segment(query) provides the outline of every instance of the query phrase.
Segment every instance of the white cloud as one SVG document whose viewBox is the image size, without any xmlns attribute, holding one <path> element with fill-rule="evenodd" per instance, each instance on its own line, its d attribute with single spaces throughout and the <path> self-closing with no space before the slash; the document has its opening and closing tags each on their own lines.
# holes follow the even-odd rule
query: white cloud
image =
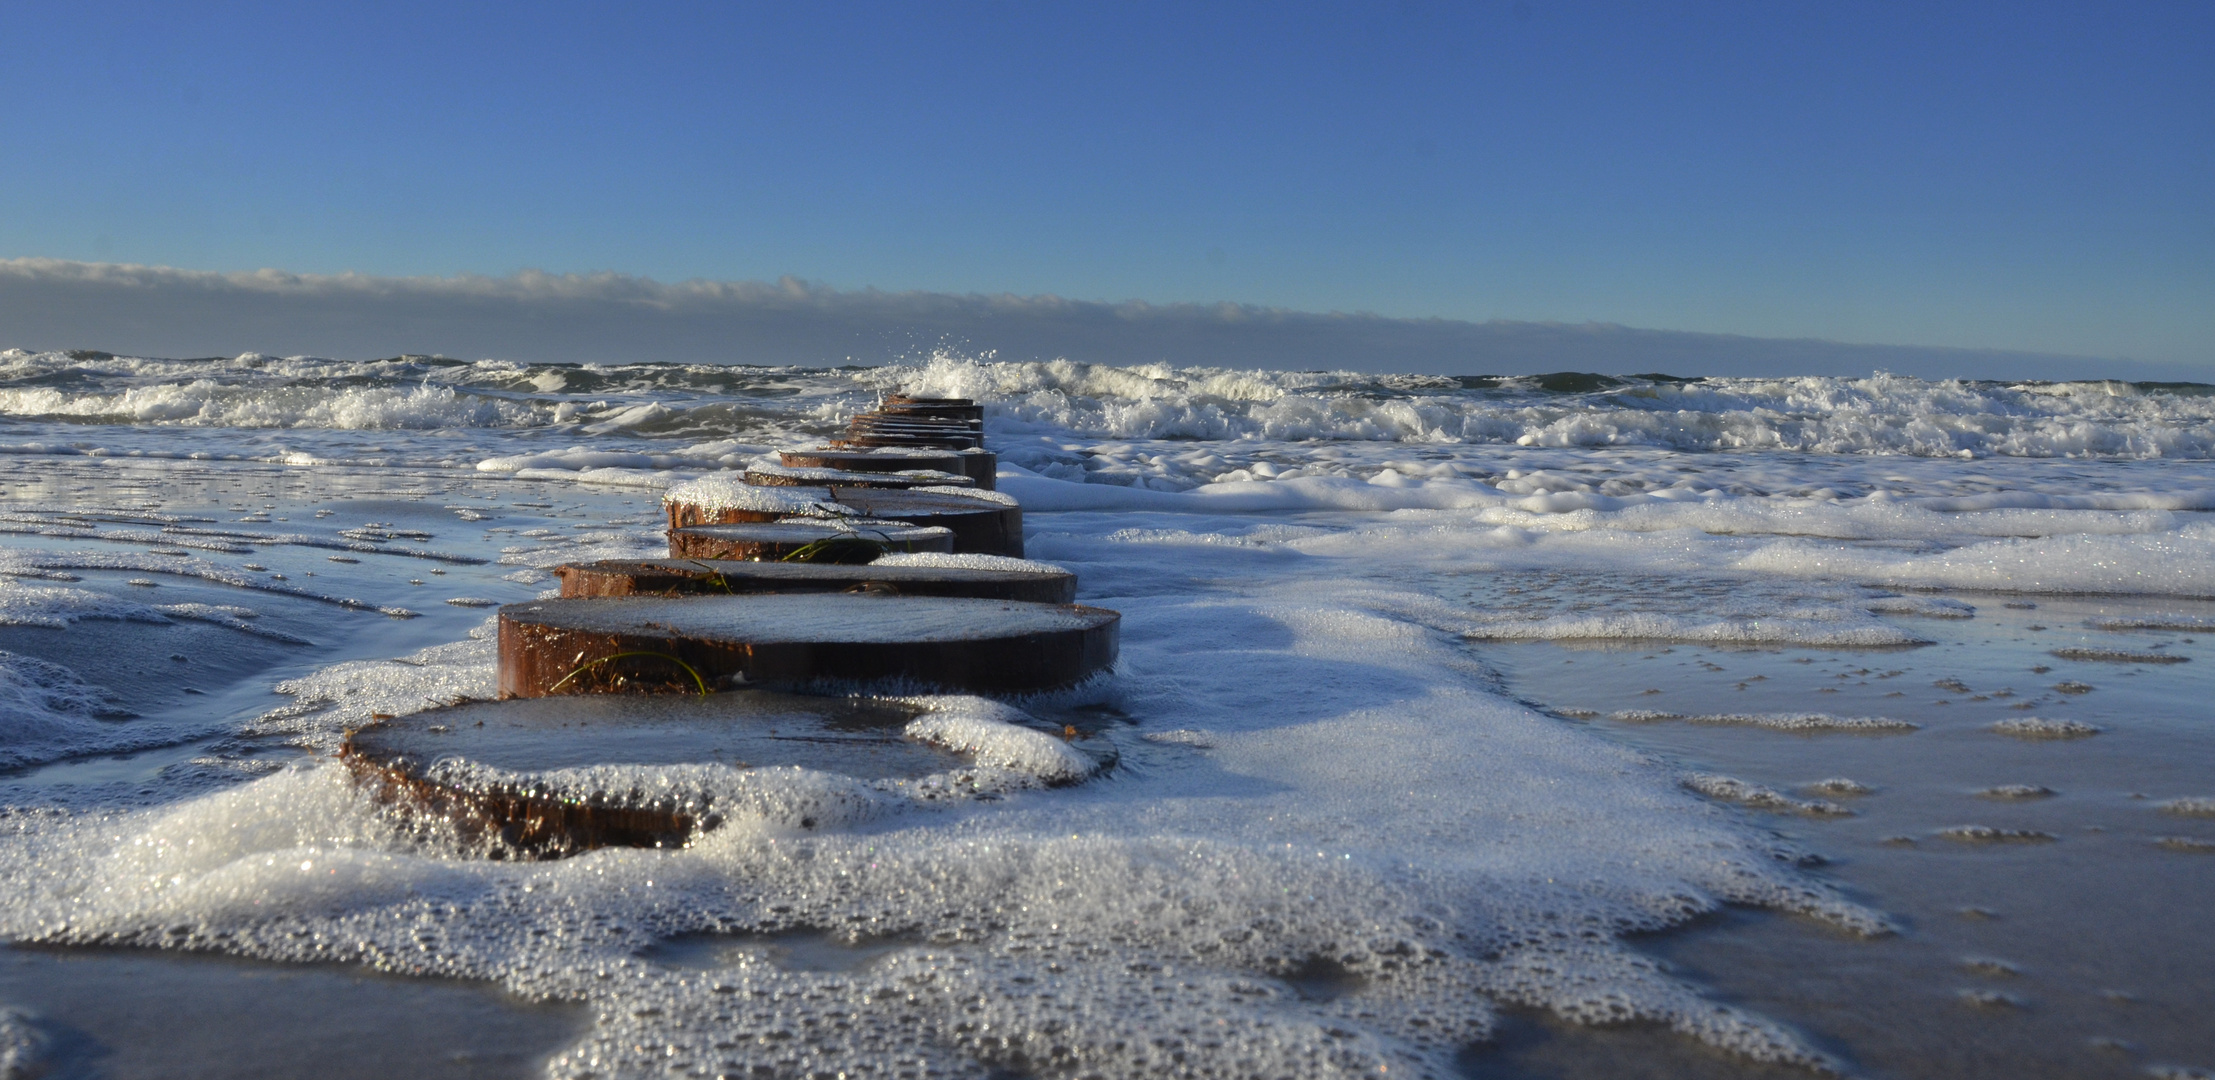
<svg viewBox="0 0 2215 1080">
<path fill-rule="evenodd" d="M 2004 378 L 2196 378 L 2197 370 L 2150 363 L 1980 350 L 1853 344 L 1637 329 L 1616 325 L 1388 318 L 1367 314 L 1313 313 L 1237 304 L 1102 303 L 1057 297 L 836 290 L 786 277 L 776 283 L 689 281 L 672 284 L 621 274 L 407 277 L 299 274 L 273 270 L 227 273 L 26 258 L 0 261 L 0 346 L 40 349 L 81 348 L 154 356 L 234 355 L 245 351 L 362 359 L 408 353 L 545 362 L 663 361 L 815 365 L 882 362 L 945 344 L 1013 359 L 1061 357 L 1116 365 L 1160 361 L 1211 366 L 1494 374 L 1573 370 L 1686 374 L 1864 374 L 1878 369 L 1914 375 Z"/>
</svg>

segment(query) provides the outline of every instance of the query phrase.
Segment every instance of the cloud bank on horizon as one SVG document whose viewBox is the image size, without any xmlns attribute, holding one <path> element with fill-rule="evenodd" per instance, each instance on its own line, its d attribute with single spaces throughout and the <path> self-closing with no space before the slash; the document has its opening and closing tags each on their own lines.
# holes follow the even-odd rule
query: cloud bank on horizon
<svg viewBox="0 0 2215 1080">
<path fill-rule="evenodd" d="M 2184 365 L 1996 350 L 1852 343 L 1632 328 L 1613 324 L 1393 318 L 1363 313 L 1305 312 L 1231 303 L 1110 303 L 1057 297 L 833 289 L 787 277 L 775 283 L 687 281 L 672 284 L 617 273 L 433 277 L 299 274 L 273 270 L 233 273 L 35 258 L 0 260 L 0 347 L 178 357 L 263 353 L 364 359 L 410 353 L 551 363 L 679 362 L 817 366 L 882 363 L 942 347 L 1012 359 L 1068 359 L 1097 363 L 1447 374 L 1522 374 L 1568 370 L 1691 375 L 1860 375 L 1879 370 L 1931 378 L 2195 380 L 2215 374 Z"/>
</svg>

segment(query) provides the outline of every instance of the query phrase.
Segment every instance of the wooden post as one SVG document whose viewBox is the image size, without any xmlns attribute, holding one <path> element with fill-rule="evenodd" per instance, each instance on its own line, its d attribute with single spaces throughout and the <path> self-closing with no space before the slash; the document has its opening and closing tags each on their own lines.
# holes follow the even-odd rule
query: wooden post
<svg viewBox="0 0 2215 1080">
<path fill-rule="evenodd" d="M 788 520 L 774 522 L 693 526 L 669 531 L 671 558 L 771 562 L 794 560 L 865 563 L 889 552 L 951 552 L 954 538 L 952 531 L 941 527 L 917 527 L 898 522 L 865 521 L 853 522 L 841 519 Z"/>
<path fill-rule="evenodd" d="M 654 596 L 873 591 L 909 596 L 947 596 L 1062 604 L 1074 601 L 1076 578 L 1066 571 L 945 566 L 900 566 L 681 559 L 636 561 L 614 560 L 557 567 L 563 597 Z"/>
<path fill-rule="evenodd" d="M 761 488 L 763 492 L 807 492 L 811 498 L 795 498 L 794 505 L 837 506 L 857 517 L 952 530 L 953 551 L 1022 557 L 1022 509 L 1012 498 L 997 493 L 955 489 Z M 678 549 L 676 533 L 697 525 L 794 521 L 796 513 L 832 518 L 827 509 L 811 513 L 775 503 L 757 510 L 743 502 L 720 501 L 695 503 L 682 500 L 682 489 L 673 489 L 665 503 L 671 527 L 672 556 L 703 557 L 700 551 Z"/>
<path fill-rule="evenodd" d="M 975 487 L 975 481 L 966 474 L 933 470 L 916 470 L 896 472 L 870 472 L 824 468 L 795 468 L 757 465 L 748 468 L 743 472 L 744 483 L 756 486 L 791 486 L 824 487 L 833 485 L 844 487 L 901 489 L 930 486 Z"/>
<path fill-rule="evenodd" d="M 605 846 L 674 847 L 720 822 L 722 811 L 707 793 L 643 795 L 630 790 L 593 790 L 552 782 L 549 773 L 610 765 L 716 764 L 738 768 L 796 765 L 870 779 L 923 776 L 961 766 L 960 757 L 902 737 L 918 707 L 881 699 L 797 696 L 754 690 L 706 697 L 562 697 L 460 704 L 381 720 L 348 734 L 339 754 L 342 761 L 386 801 L 446 819 L 497 856 L 556 857 Z"/>
<path fill-rule="evenodd" d="M 991 490 L 995 485 L 997 459 L 995 454 L 980 450 L 962 452 L 930 447 L 887 448 L 879 450 L 834 447 L 780 451 L 780 459 L 785 466 L 799 468 L 817 467 L 876 472 L 925 469 L 962 473 L 971 477 L 980 489 Z"/>
<path fill-rule="evenodd" d="M 498 691 L 502 698 L 620 691 L 713 692 L 737 684 L 877 683 L 887 681 L 954 692 L 1023 692 L 1072 685 L 1112 665 L 1117 653 L 1119 613 L 1091 607 L 973 599 L 836 593 L 828 594 L 560 599 L 509 605 L 498 616 Z"/>
</svg>

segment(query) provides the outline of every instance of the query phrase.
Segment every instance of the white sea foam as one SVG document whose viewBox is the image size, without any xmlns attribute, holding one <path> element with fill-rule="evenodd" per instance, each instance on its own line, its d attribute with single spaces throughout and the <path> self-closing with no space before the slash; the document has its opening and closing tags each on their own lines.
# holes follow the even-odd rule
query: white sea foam
<svg viewBox="0 0 2215 1080">
<path fill-rule="evenodd" d="M 1020 506 L 1019 500 L 1011 494 L 994 490 L 988 490 L 971 487 L 949 486 L 927 486 L 914 489 L 914 491 L 964 497 L 1004 507 Z"/>
<path fill-rule="evenodd" d="M 1808 789 L 1827 794 L 1846 796 L 1859 796 L 1871 794 L 1875 789 L 1868 785 L 1845 777 L 1831 777 L 1807 785 Z"/>
<path fill-rule="evenodd" d="M 954 568 L 1037 573 L 1067 573 L 1067 567 L 1041 561 L 1000 556 L 968 553 L 893 552 L 883 555 L 872 561 L 871 565 L 894 566 Z"/>
<path fill-rule="evenodd" d="M 376 717 L 405 715 L 430 708 L 495 697 L 496 687 L 492 668 L 497 632 L 497 618 L 490 618 L 473 629 L 467 640 L 429 648 L 400 659 L 344 662 L 324 667 L 308 675 L 278 682 L 273 689 L 295 700 L 258 717 L 250 731 L 292 733 L 318 749 L 335 750 L 346 731 L 368 725 Z"/>
<path fill-rule="evenodd" d="M 710 456 L 694 453 L 652 453 L 613 451 L 575 447 L 561 451 L 548 451 L 488 458 L 477 463 L 476 468 L 484 472 L 528 474 L 541 476 L 602 470 L 658 470 L 714 468 L 743 464 L 745 457 L 738 454 Z"/>
<path fill-rule="evenodd" d="M 1979 796 L 1998 800 L 2017 801 L 2049 798 L 2057 793 L 2043 785 L 2007 784 L 1990 787 L 1977 792 Z"/>
<path fill-rule="evenodd" d="M 154 745 L 174 736 L 173 730 L 128 722 L 129 714 L 118 707 L 113 693 L 85 682 L 70 668 L 35 658 L 0 650 L 0 769 L 13 769 L 81 755 Z"/>
<path fill-rule="evenodd" d="M 1987 844 L 1996 843 L 2047 843 L 2059 839 L 2053 834 L 2039 830 L 2005 828 L 1976 824 L 1950 827 L 1942 830 L 1937 834 L 1946 839 L 1967 843 Z"/>
<path fill-rule="evenodd" d="M 1458 395 L 1437 393 L 1459 385 L 1450 380 L 1149 367 L 1117 368 L 1068 362 L 990 363 L 941 354 L 919 368 L 891 368 L 872 373 L 878 384 L 979 399 L 987 404 L 989 430 L 1073 432 L 1096 439 L 1352 439 L 1417 443 L 1496 442 L 1539 447 L 1654 446 L 1678 450 L 1756 450 L 1813 453 L 1889 453 L 1948 457 L 2104 455 L 2206 457 L 2215 446 L 2215 402 L 2108 383 L 2051 387 L 1937 382 L 1883 375 L 1866 378 L 1711 379 L 1696 383 L 1600 382 L 1586 393 L 1546 394 L 1533 382 L 1502 381 L 1488 391 Z"/>
<path fill-rule="evenodd" d="M 2107 663 L 2167 665 L 2188 662 L 2191 658 L 2185 655 L 2149 650 L 2123 650 L 2077 647 L 2065 647 L 2049 650 L 2049 654 L 2059 659 Z"/>
<path fill-rule="evenodd" d="M 1658 640 L 1726 644 L 1784 643 L 1815 646 L 1848 647 L 1894 646 L 1924 644 L 1930 640 L 1878 621 L 1823 618 L 1714 619 L 1642 612 L 1621 613 L 1486 623 L 1466 631 L 1468 637 L 1486 640 Z"/>
<path fill-rule="evenodd" d="M 74 581 L 79 579 L 68 570 L 139 571 L 197 579 L 233 587 L 356 609 L 374 610 L 392 617 L 411 617 L 414 613 L 403 608 L 375 605 L 358 599 L 317 592 L 195 558 L 162 557 L 133 553 L 89 551 L 59 552 L 0 549 L 0 576 Z M 11 581 L 0 581 L 0 604 L 12 597 L 22 624 L 60 626 L 82 618 L 108 618 L 152 622 L 166 621 L 160 610 L 80 590 L 52 593 Z"/>
<path fill-rule="evenodd" d="M 2087 738 L 2101 733 L 2104 729 L 2100 726 L 2080 721 L 2051 719 L 2034 717 L 2021 717 L 2000 720 L 1988 725 L 1990 730 L 2005 735 L 2028 740 L 2067 740 Z"/>
<path fill-rule="evenodd" d="M 1010 770 L 1050 783 L 1067 783 L 1090 775 L 1097 767 L 1093 760 L 1057 738 L 1022 724 L 1022 715 L 1007 707 L 976 698 L 935 698 L 923 700 L 932 710 L 907 724 L 906 735 L 971 757 L 980 765 Z"/>
<path fill-rule="evenodd" d="M 739 474 L 718 473 L 708 475 L 671 488 L 663 496 L 664 505 L 695 507 L 710 514 L 724 510 L 738 510 L 796 516 L 855 515 L 856 511 L 833 502 L 829 490 L 819 488 L 748 485 Z"/>
<path fill-rule="evenodd" d="M 585 1002 L 592 1026 L 548 1066 L 557 1075 L 771 1064 L 791 1070 L 1159 1072 L 1173 1053 L 1193 1075 L 1445 1074 L 1503 1001 L 1586 1020 L 1650 1019 L 1766 1060 L 1822 1061 L 1789 1030 L 1711 1001 L 1616 940 L 1737 902 L 1803 911 L 1866 934 L 1890 925 L 1793 868 L 1799 854 L 1639 754 L 1503 698 L 1463 641 L 1660 639 L 1731 646 L 1905 647 L 1926 640 L 1907 619 L 1969 615 L 1950 590 L 2215 596 L 2215 426 L 2215 396 L 2114 384 L 2000 386 L 1901 379 L 1467 380 L 935 359 L 869 372 L 242 357 L 208 362 L 0 353 L 0 449 L 40 465 L 196 456 L 274 462 L 299 475 L 407 467 L 489 484 L 550 481 L 655 490 L 758 463 L 770 447 L 815 441 L 885 387 L 979 397 L 1007 492 L 1028 510 L 1026 548 L 1082 574 L 1086 593 L 1123 612 L 1123 668 L 1081 703 L 1119 721 L 1077 744 L 1000 715 L 936 713 L 916 733 L 976 753 L 981 766 L 899 792 L 782 769 L 597 773 L 578 783 L 707 784 L 746 812 L 683 851 L 603 851 L 542 865 L 486 861 L 396 820 L 331 766 L 300 768 L 142 812 L 89 812 L 0 837 L 0 933 L 11 939 L 169 945 L 491 980 L 520 994 Z M 493 692 L 489 628 L 395 661 L 346 661 L 280 685 L 294 700 L 243 728 L 330 749 L 351 725 Z M 165 520 L 69 521 L 26 513 L 4 525 L 81 545 L 197 546 L 198 555 L 0 550 L 0 571 L 44 590 L 78 570 L 207 583 L 366 607 L 217 561 L 292 540 Z M 864 974 L 786 971 L 763 959 L 710 971 L 658 966 L 649 947 L 674 935 L 801 928 L 906 941 Z M 660 535 L 641 523 L 501 535 L 498 573 L 533 584 L 559 562 L 659 554 Z M 140 723 L 100 720 L 83 684 L 25 665 L 2 688 L 53 718 L 51 746 Z M 1440 582 L 1582 574 L 1587 608 L 1445 593 Z M 1665 718 L 1803 732 L 1906 733 L 1913 724 L 1881 717 L 1749 713 Z M 19 595 L 23 617 L 66 625 L 89 605 L 173 620 L 184 614 L 80 590 Z M 1294 976 L 1318 958 L 1340 964 L 1357 990 L 1333 1002 L 1302 999 Z M 1129 765 L 1083 784 L 1051 787 L 1095 745 L 1120 746 Z M 1706 783 L 1711 796 L 1786 799 L 1757 785 Z M 1638 580 L 1711 585 L 1654 598 Z M 241 609 L 201 613 L 251 627 Z"/>
<path fill-rule="evenodd" d="M 514 427 L 531 422 L 533 410 L 508 402 L 468 396 L 446 387 L 320 389 L 309 387 L 245 387 L 197 379 L 188 383 L 135 387 L 118 392 L 73 394 L 49 388 L 0 389 L 0 415 L 104 420 L 115 422 L 237 428 L 441 429 L 459 427 Z"/>
<path fill-rule="evenodd" d="M 554 1067 L 625 1073 L 672 1060 L 719 1060 L 712 1043 L 734 1028 L 776 1034 L 823 1067 L 858 1069 L 917 1059 L 957 1071 L 1063 1048 L 1073 1064 L 1113 1073 L 1145 1073 L 1174 1051 L 1199 1073 L 1258 1076 L 1392 1070 L 1445 1076 L 1458 1049 L 1489 1027 L 1489 1001 L 1525 1002 L 1591 1021 L 1646 1017 L 1765 1060 L 1824 1061 L 1785 1029 L 1700 996 L 1613 941 L 1612 934 L 1667 925 L 1727 901 L 1801 910 L 1868 933 L 1888 923 L 1797 874 L 1773 840 L 1704 809 L 1641 757 L 1505 701 L 1469 682 L 1452 648 L 1420 625 L 1348 608 L 1328 581 L 1249 579 L 1259 598 L 1152 590 L 1158 559 L 1130 572 L 1094 560 L 1103 587 L 1156 598 L 1126 603 L 1128 676 L 1101 690 L 1152 728 L 1213 732 L 1203 764 L 1139 783 L 1023 793 L 924 816 L 874 804 L 799 835 L 780 825 L 805 792 L 768 785 L 755 793 L 762 828 L 719 828 L 686 851 L 606 851 L 540 865 L 475 860 L 396 826 L 335 767 L 295 770 L 175 806 L 0 844 L 0 868 L 25 886 L 0 909 L 0 929 L 17 938 L 211 945 L 276 958 L 364 961 L 391 970 L 493 979 L 519 993 L 585 999 L 595 1025 Z M 259 724 L 326 742 L 354 722 L 490 692 L 490 641 L 482 638 L 391 662 L 341 664 L 283 686 L 300 701 Z M 919 939 L 860 978 L 750 966 L 701 973 L 659 968 L 637 956 L 659 936 L 798 925 Z M 927 733 L 1045 778 L 1077 763 L 1069 743 L 972 709 L 962 724 Z M 1285 980 L 1318 955 L 1344 967 L 1363 989 L 1338 1001 L 1304 1001 Z M 1267 552 L 1226 546 L 1211 572 L 1240 575 L 1271 566 Z M 1162 1050 L 1156 1040 L 1199 1017 L 1211 1036 Z M 735 1006 L 746 1023 L 693 1024 Z"/>
<path fill-rule="evenodd" d="M 1808 733 L 1831 731 L 1876 734 L 1906 733 L 1919 729 L 1919 725 L 1909 721 L 1878 717 L 1840 717 L 1818 713 L 1716 714 L 1690 715 L 1648 710 L 1626 710 L 1611 714 L 1609 719 L 1632 723 L 1681 722 L 1709 725 L 1758 727 L 1775 730 Z"/>
<path fill-rule="evenodd" d="M 2215 619 L 2194 616 L 2175 615 L 2169 616 L 2095 618 L 2087 621 L 2087 625 L 2097 629 L 2116 631 L 2133 631 L 2137 630 L 2183 632 L 2215 632 Z"/>
<path fill-rule="evenodd" d="M 183 620 L 211 623 L 250 634 L 305 645 L 308 639 L 255 624 L 258 612 L 244 607 L 194 602 L 146 605 L 79 588 L 25 585 L 16 581 L 0 579 L 0 625 L 35 626 L 61 629 L 83 620 L 107 620 L 162 624 Z M 131 579 L 127 584 L 155 584 L 144 579 Z"/>
<path fill-rule="evenodd" d="M 1683 777 L 1684 787 L 1708 797 L 1757 809 L 1797 813 L 1809 816 L 1824 817 L 1850 816 L 1855 812 L 1843 806 L 1826 800 L 1803 800 L 1795 799 L 1769 788 L 1732 777 L 1715 774 L 1695 773 Z"/>
<path fill-rule="evenodd" d="M 969 478 L 963 475 L 933 470 L 900 470 L 887 473 L 868 474 L 833 468 L 811 467 L 788 467 L 772 462 L 756 461 L 745 468 L 749 473 L 802 482 L 818 486 L 842 482 L 850 483 L 861 477 L 894 477 L 937 486 L 955 486 L 969 490 Z"/>
<path fill-rule="evenodd" d="M 1975 617 L 1974 606 L 1961 601 L 1940 597 L 1912 596 L 1896 596 L 1876 599 L 1865 605 L 1866 610 L 1876 614 L 1899 615 L 1948 619 L 1963 619 Z"/>
<path fill-rule="evenodd" d="M 0 625 L 36 626 L 63 628 L 83 619 L 99 619 L 165 623 L 170 620 L 151 606 L 118 599 L 84 589 L 52 586 L 32 586 L 0 579 Z"/>
</svg>

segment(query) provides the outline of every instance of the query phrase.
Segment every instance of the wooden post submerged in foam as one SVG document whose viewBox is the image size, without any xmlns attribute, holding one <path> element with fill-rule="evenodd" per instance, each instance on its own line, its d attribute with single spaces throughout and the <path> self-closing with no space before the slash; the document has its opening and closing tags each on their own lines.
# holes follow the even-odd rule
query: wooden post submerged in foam
<svg viewBox="0 0 2215 1080">
<path fill-rule="evenodd" d="M 677 847 L 721 822 L 712 786 L 698 790 L 629 784 L 625 771 L 687 764 L 731 767 L 796 766 L 870 780 L 916 778 L 963 765 L 958 755 L 903 736 L 903 727 L 923 710 L 898 701 L 848 697 L 807 697 L 756 690 L 705 697 L 560 697 L 468 703 L 383 719 L 349 733 L 338 756 L 381 800 L 444 820 L 465 841 L 496 857 L 551 858 L 609 846 Z M 805 818 L 790 823 L 806 830 L 817 823 Z"/>
<path fill-rule="evenodd" d="M 969 398 L 934 398 L 903 394 L 887 394 L 881 402 L 875 413 L 889 417 L 919 418 L 964 423 L 980 433 L 983 429 L 984 407 Z"/>
<path fill-rule="evenodd" d="M 905 489 L 923 487 L 976 487 L 976 481 L 965 474 L 935 470 L 905 470 L 897 472 L 872 472 L 823 468 L 796 468 L 756 464 L 748 467 L 743 474 L 744 483 L 755 486 L 784 486 Z"/>
<path fill-rule="evenodd" d="M 887 684 L 949 692 L 1027 692 L 1071 686 L 1112 666 L 1118 652 L 1119 613 L 1091 607 L 960 598 L 832 593 L 824 594 L 560 599 L 509 605 L 498 616 L 498 692 L 502 698 L 613 692 L 688 692 L 706 694 L 741 685 Z"/>
<path fill-rule="evenodd" d="M 895 522 L 848 519 L 789 519 L 772 523 L 696 526 L 672 530 L 668 535 L 671 558 L 766 562 L 865 564 L 889 553 L 951 553 L 955 536 L 950 530 L 938 527 L 917 527 Z"/>
<path fill-rule="evenodd" d="M 783 465 L 792 468 L 823 468 L 870 472 L 890 472 L 923 469 L 953 472 L 969 476 L 980 489 L 991 490 L 995 488 L 997 455 L 985 450 L 954 451 L 930 447 L 907 446 L 871 449 L 834 447 L 780 451 L 779 456 Z"/>
<path fill-rule="evenodd" d="M 904 490 L 832 488 L 833 497 L 855 512 L 872 518 L 905 521 L 914 525 L 945 527 L 953 533 L 953 552 L 1022 558 L 1024 553 L 1022 509 L 1015 498 L 995 491 L 949 488 L 932 488 Z"/>
<path fill-rule="evenodd" d="M 1076 580 L 1073 574 L 1046 564 L 965 556 L 986 565 L 849 565 L 818 563 L 684 559 L 650 560 L 615 560 L 560 566 L 556 571 L 564 598 L 607 596 L 662 596 L 871 591 L 907 596 L 947 596 L 1062 604 L 1074 602 Z"/>
<path fill-rule="evenodd" d="M 828 520 L 844 517 L 950 530 L 953 552 L 1022 557 L 1022 511 L 1015 499 L 999 493 L 963 488 L 919 488 L 903 490 L 868 488 L 761 487 L 738 482 L 725 475 L 714 475 L 671 488 L 663 497 L 670 528 L 673 557 L 741 557 L 681 548 L 678 533 L 697 526 L 781 522 L 818 518 Z"/>
<path fill-rule="evenodd" d="M 840 453 L 839 459 L 793 460 L 734 479 L 719 474 L 672 489 L 665 498 L 672 558 L 562 566 L 563 598 L 505 606 L 498 614 L 497 702 L 469 702 L 377 722 L 348 734 L 339 757 L 384 800 L 431 813 L 492 857 L 557 857 L 604 846 L 678 847 L 717 825 L 730 771 L 768 765 L 834 772 L 882 784 L 940 775 L 963 754 L 1001 754 L 1047 784 L 1075 782 L 1097 770 L 1097 762 L 1048 733 L 974 715 L 916 720 L 926 703 L 863 699 L 855 691 L 1017 694 L 1072 687 L 1111 668 L 1119 654 L 1119 613 L 1074 604 L 1075 577 L 1064 569 L 1014 558 L 1022 549 L 1020 505 L 990 490 L 991 454 Z M 901 400 L 853 430 L 957 446 L 982 434 L 982 411 L 971 403 Z M 985 465 L 975 487 L 917 482 L 958 478 L 914 471 L 954 463 L 966 478 Z"/>
</svg>

